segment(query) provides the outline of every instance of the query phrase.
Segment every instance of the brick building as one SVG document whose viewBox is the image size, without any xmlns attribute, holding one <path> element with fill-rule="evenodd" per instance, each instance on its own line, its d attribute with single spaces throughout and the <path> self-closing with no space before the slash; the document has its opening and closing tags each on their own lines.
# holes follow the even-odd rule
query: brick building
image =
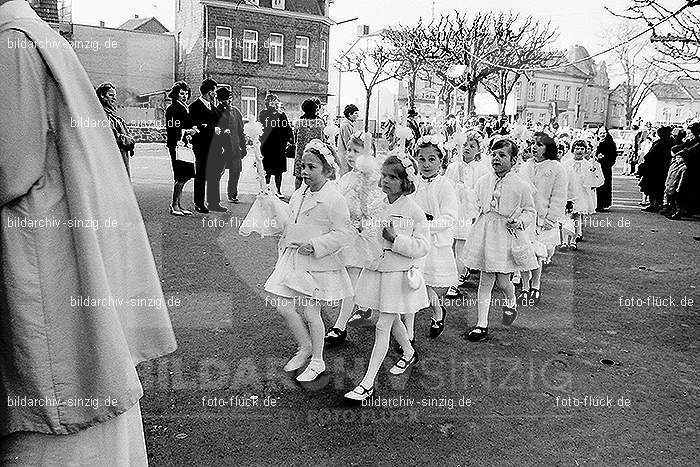
<svg viewBox="0 0 700 467">
<path fill-rule="evenodd" d="M 177 47 L 176 78 L 186 80 L 197 94 L 200 81 L 209 76 L 222 85 L 230 87 L 233 95 L 233 101 L 247 118 L 256 117 L 262 108 L 266 93 L 277 93 L 291 118 L 298 115 L 301 102 L 310 97 L 319 97 L 325 104 L 328 93 L 328 40 L 331 21 L 328 15 L 329 0 L 250 0 L 246 2 L 235 0 L 175 0 L 176 15 L 175 30 Z"/>
</svg>

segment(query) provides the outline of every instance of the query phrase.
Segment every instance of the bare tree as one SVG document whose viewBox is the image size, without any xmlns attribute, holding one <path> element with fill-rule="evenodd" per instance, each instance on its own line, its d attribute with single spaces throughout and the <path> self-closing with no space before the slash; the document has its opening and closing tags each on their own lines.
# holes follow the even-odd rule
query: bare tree
<svg viewBox="0 0 700 467">
<path fill-rule="evenodd" d="M 383 34 L 385 41 L 390 45 L 394 58 L 397 62 L 401 62 L 403 71 L 408 85 L 408 108 L 415 108 L 416 86 L 417 79 L 422 76 L 428 68 L 427 57 L 432 54 L 428 49 L 431 45 L 427 39 L 426 29 L 421 17 L 416 25 L 412 26 L 406 26 L 402 25 L 386 29 Z"/>
<path fill-rule="evenodd" d="M 631 0 L 628 8 L 620 13 L 607 8 L 613 15 L 646 25 L 652 32 L 650 40 L 662 57 L 658 61 L 658 65 L 669 71 L 679 71 L 692 78 L 700 77 L 700 19 L 695 8 L 700 6 L 700 0 L 684 0 L 684 4 L 678 7 L 678 1 L 658 0 Z"/>
<path fill-rule="evenodd" d="M 511 12 L 502 12 L 490 17 L 489 32 L 492 38 L 492 43 L 495 50 L 488 61 L 501 65 L 495 71 L 483 80 L 483 84 L 487 91 L 494 97 L 498 104 L 500 113 L 505 115 L 505 104 L 517 81 L 524 73 L 523 69 L 555 65 L 563 61 L 563 55 L 558 51 L 550 48 L 558 35 L 557 29 L 552 27 L 550 23 L 542 23 L 532 17 L 528 16 L 521 20 L 519 14 Z"/>
<path fill-rule="evenodd" d="M 664 80 L 668 74 L 657 65 L 658 61 L 651 58 L 654 51 L 647 40 L 626 40 L 641 33 L 644 29 L 641 25 L 625 20 L 618 23 L 602 36 L 603 45 L 608 46 L 619 45 L 609 53 L 614 57 L 610 71 L 612 76 L 621 78 L 622 82 L 619 88 L 619 95 L 625 110 L 626 128 L 630 127 L 644 99 L 652 92 L 652 86 Z"/>
<path fill-rule="evenodd" d="M 368 46 L 345 55 L 340 59 L 336 61 L 337 67 L 341 72 L 348 72 L 357 73 L 364 88 L 366 93 L 365 100 L 365 123 L 364 127 L 365 131 L 369 131 L 369 112 L 372 93 L 376 86 L 386 81 L 393 79 L 401 79 L 405 74 L 405 70 L 402 63 L 396 60 L 396 56 L 393 50 L 381 44 L 372 46 Z"/>
<path fill-rule="evenodd" d="M 476 13 L 471 19 L 466 13 L 456 12 L 450 15 L 442 15 L 439 20 L 431 23 L 427 29 L 426 53 L 424 58 L 431 73 L 449 84 L 453 89 L 457 88 L 467 93 L 467 113 L 471 114 L 474 110 L 474 100 L 478 85 L 491 74 L 495 72 L 496 68 L 487 63 L 490 55 L 495 51 L 493 38 L 489 33 L 489 27 L 492 17 L 492 13 Z M 451 65 L 465 65 L 466 69 L 464 75 L 458 77 L 448 76 L 448 71 Z"/>
</svg>

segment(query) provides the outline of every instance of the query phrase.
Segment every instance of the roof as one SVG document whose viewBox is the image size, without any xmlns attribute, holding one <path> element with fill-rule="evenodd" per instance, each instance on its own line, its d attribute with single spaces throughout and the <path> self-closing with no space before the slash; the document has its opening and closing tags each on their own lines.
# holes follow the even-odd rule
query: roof
<svg viewBox="0 0 700 467">
<path fill-rule="evenodd" d="M 680 78 L 678 81 L 679 85 L 683 87 L 683 88 L 690 96 L 694 100 L 700 100 L 700 80 L 696 80 L 688 78 Z"/>
<path fill-rule="evenodd" d="M 690 101 L 691 98 L 686 90 L 678 84 L 674 83 L 667 83 L 665 84 L 657 84 L 652 86 L 652 93 L 660 100 L 675 100 Z"/>
<path fill-rule="evenodd" d="M 119 26 L 119 29 L 132 30 L 141 30 L 147 26 L 149 32 L 169 32 L 167 28 L 158 20 L 154 17 L 147 17 L 143 18 L 133 18 L 126 21 L 126 22 Z M 154 24 L 148 24 L 152 22 Z"/>
</svg>

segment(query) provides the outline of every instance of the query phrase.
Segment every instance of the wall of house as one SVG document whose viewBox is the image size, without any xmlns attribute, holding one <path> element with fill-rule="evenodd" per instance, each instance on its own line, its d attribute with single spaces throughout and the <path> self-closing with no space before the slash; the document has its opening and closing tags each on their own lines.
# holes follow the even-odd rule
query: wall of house
<svg viewBox="0 0 700 467">
<path fill-rule="evenodd" d="M 118 103 L 122 103 L 129 97 L 172 86 L 173 80 L 175 45 L 175 38 L 169 34 L 153 34 L 77 24 L 73 28 L 73 47 L 94 86 L 107 81 L 111 82 L 117 87 Z"/>
</svg>

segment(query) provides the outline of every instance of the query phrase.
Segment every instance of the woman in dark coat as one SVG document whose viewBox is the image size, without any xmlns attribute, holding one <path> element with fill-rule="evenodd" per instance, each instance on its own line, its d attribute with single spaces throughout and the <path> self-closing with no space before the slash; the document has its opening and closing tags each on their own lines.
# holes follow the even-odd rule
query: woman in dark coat
<svg viewBox="0 0 700 467">
<path fill-rule="evenodd" d="M 639 170 L 641 177 L 639 184 L 641 191 L 649 197 L 650 205 L 643 210 L 651 212 L 658 212 L 662 205 L 665 182 L 672 156 L 671 149 L 674 144 L 671 127 L 666 126 L 658 128 L 657 132 L 658 138 L 644 157 L 644 160 Z"/>
<path fill-rule="evenodd" d="M 601 187 L 597 188 L 597 212 L 603 212 L 612 206 L 612 167 L 614 166 L 617 156 L 617 147 L 610 133 L 605 127 L 600 127 L 597 134 L 599 142 L 596 153 L 596 158 L 600 164 L 604 178 L 604 183 Z"/>
<path fill-rule="evenodd" d="M 274 175 L 278 198 L 284 197 L 281 193 L 282 174 L 287 171 L 286 162 L 286 154 L 287 146 L 293 142 L 293 131 L 285 113 L 279 110 L 280 102 L 277 96 L 273 94 L 268 94 L 265 99 L 266 108 L 259 114 L 258 120 L 263 126 L 263 133 L 260 138 L 261 144 L 260 148 L 261 152 L 263 165 L 266 175 L 266 183 L 269 183 L 272 176 Z"/>
<path fill-rule="evenodd" d="M 194 163 L 176 160 L 176 147 L 178 142 L 182 140 L 183 136 L 195 134 L 198 130 L 194 129 L 188 112 L 187 104 L 191 91 L 186 81 L 175 82 L 169 96 L 172 102 L 167 108 L 165 113 L 167 138 L 166 143 L 171 159 L 174 177 L 174 185 L 171 205 L 169 207 L 170 214 L 177 216 L 192 215 L 191 211 L 186 210 L 181 207 L 181 194 L 187 181 L 194 177 Z"/>
</svg>

